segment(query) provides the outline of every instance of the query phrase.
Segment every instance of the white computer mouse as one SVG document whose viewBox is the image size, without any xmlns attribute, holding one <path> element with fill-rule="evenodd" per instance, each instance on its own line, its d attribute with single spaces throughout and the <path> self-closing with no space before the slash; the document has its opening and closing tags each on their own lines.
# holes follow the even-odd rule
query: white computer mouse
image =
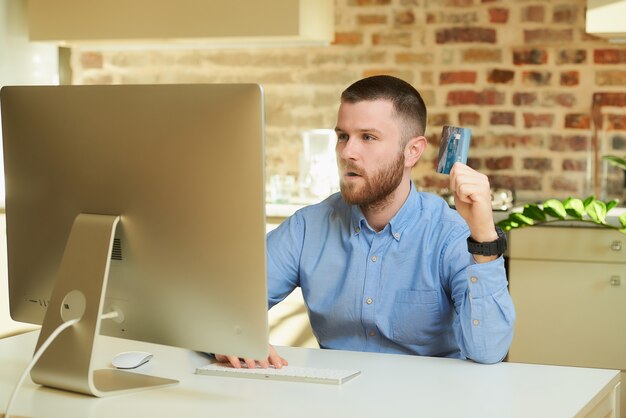
<svg viewBox="0 0 626 418">
<path fill-rule="evenodd" d="M 113 366 L 119 369 L 132 369 L 138 367 L 147 362 L 154 356 L 151 353 L 139 351 L 128 351 L 119 353 L 113 357 L 112 362 Z"/>
</svg>

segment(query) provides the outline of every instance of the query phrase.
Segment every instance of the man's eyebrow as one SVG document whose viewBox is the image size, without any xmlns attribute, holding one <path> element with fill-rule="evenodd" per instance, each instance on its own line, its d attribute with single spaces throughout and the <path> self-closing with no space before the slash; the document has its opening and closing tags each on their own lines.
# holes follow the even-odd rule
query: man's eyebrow
<svg viewBox="0 0 626 418">
<path fill-rule="evenodd" d="M 369 132 L 373 132 L 379 134 L 383 133 L 379 130 L 375 128 L 362 128 L 364 129 L 359 129 L 356 131 L 363 133 Z M 335 130 L 335 132 L 344 132 L 344 130 L 338 127 L 336 127 Z"/>
</svg>

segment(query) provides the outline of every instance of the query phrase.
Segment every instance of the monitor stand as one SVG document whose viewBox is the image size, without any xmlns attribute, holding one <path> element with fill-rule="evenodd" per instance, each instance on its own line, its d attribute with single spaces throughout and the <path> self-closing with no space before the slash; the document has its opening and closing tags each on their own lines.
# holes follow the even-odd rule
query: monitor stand
<svg viewBox="0 0 626 418">
<path fill-rule="evenodd" d="M 31 371 L 31 378 L 36 383 L 47 386 L 100 397 L 140 390 L 172 385 L 179 381 L 112 369 L 93 370 L 94 349 L 99 335 L 101 316 L 107 284 L 113 240 L 119 216 L 87 214 L 79 214 L 74 221 L 63 256 L 37 344 L 37 350 L 58 326 L 71 319 L 80 318 L 77 323 L 63 331 L 51 344 Z"/>
</svg>

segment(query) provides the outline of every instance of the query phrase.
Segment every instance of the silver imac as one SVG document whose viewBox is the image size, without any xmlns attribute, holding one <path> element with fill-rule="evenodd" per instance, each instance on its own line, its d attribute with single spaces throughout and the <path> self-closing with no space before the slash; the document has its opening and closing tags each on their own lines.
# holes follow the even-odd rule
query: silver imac
<svg viewBox="0 0 626 418">
<path fill-rule="evenodd" d="M 100 396 L 162 384 L 171 384 L 175 381 L 147 376 L 142 380 L 114 369 L 92 370 L 92 352 L 100 334 L 198 350 L 258 358 L 267 356 L 268 344 L 264 191 L 264 124 L 262 87 L 254 84 L 207 84 L 199 85 L 34 86 L 4 87 L 0 92 L 5 169 L 9 295 L 11 317 L 17 321 L 43 325 L 37 346 L 62 323 L 71 319 L 81 319 L 58 336 L 30 373 L 35 383 Z M 114 311 L 117 318 L 102 320 L 102 316 Z"/>
</svg>

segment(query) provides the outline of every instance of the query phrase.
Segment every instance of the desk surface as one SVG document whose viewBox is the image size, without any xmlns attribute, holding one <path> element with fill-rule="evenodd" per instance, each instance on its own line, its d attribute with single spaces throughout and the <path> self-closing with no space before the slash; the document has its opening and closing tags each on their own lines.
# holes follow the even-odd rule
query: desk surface
<svg viewBox="0 0 626 418">
<path fill-rule="evenodd" d="M 278 347 L 278 352 L 295 365 L 362 370 L 362 374 L 341 386 L 194 375 L 195 368 L 210 361 L 204 356 L 187 350 L 101 336 L 96 362 L 98 367 L 110 367 L 110 360 L 115 353 L 127 350 L 145 350 L 154 353 L 154 359 L 136 371 L 181 380 L 177 386 L 105 398 L 95 398 L 37 386 L 27 379 L 12 410 L 13 414 L 34 417 L 158 417 L 165 416 L 188 417 L 335 417 L 384 417 L 407 416 L 450 417 L 570 417 L 589 412 L 594 406 L 610 395 L 619 381 L 619 371 L 508 363 L 481 365 L 468 361 L 422 357 L 297 348 Z M 32 355 L 38 331 L 0 340 L 0 411 L 4 411 L 13 386 Z"/>
</svg>

